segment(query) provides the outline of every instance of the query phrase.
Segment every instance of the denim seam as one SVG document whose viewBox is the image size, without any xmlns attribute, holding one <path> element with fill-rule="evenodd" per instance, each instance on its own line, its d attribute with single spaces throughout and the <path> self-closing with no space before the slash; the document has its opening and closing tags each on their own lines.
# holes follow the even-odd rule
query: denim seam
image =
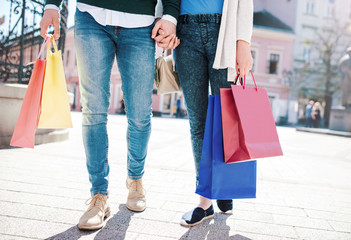
<svg viewBox="0 0 351 240">
<path fill-rule="evenodd" d="M 108 161 L 108 153 L 109 143 L 108 138 L 107 127 L 106 130 L 106 135 L 107 137 L 106 142 L 107 140 L 106 147 L 106 153 L 105 168 L 105 172 L 104 174 L 106 178 L 107 176 Z"/>
<path fill-rule="evenodd" d="M 91 191 L 91 196 L 96 196 L 94 195 L 100 194 L 105 195 L 105 196 L 109 194 L 109 192 L 107 191 L 93 191 L 92 193 Z"/>
</svg>

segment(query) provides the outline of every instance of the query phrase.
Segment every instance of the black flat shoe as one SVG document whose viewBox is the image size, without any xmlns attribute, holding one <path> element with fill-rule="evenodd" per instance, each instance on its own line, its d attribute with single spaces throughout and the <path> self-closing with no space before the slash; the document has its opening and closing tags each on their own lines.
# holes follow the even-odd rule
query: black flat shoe
<svg viewBox="0 0 351 240">
<path fill-rule="evenodd" d="M 207 219 L 213 218 L 214 214 L 213 204 L 207 209 L 205 210 L 199 207 L 196 208 L 191 211 L 188 212 L 183 215 L 180 224 L 183 226 L 189 227 L 197 225 Z"/>
<path fill-rule="evenodd" d="M 228 199 L 230 200 L 217 200 L 217 205 L 219 209 L 220 209 L 223 214 L 233 214 L 233 203 L 232 199 Z"/>
</svg>

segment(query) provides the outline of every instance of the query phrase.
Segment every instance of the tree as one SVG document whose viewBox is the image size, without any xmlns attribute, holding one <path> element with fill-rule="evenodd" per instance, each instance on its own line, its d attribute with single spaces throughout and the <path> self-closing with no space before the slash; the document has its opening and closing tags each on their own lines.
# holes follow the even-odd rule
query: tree
<svg viewBox="0 0 351 240">
<path fill-rule="evenodd" d="M 299 84 L 302 90 L 307 88 L 312 89 L 314 97 L 319 97 L 323 98 L 325 104 L 324 109 L 324 126 L 328 127 L 333 94 L 341 91 L 340 87 L 341 83 L 338 68 L 338 63 L 340 58 L 351 41 L 351 23 L 341 24 L 336 20 L 333 21 L 319 29 L 315 29 L 315 38 L 308 43 L 311 47 L 314 58 L 307 62 L 305 62 L 303 66 L 295 69 L 299 77 Z"/>
</svg>

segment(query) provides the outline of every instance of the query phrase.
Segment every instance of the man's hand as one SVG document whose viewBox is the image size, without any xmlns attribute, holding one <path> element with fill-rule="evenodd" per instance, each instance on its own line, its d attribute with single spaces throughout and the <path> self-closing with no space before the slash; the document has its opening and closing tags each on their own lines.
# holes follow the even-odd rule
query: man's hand
<svg viewBox="0 0 351 240">
<path fill-rule="evenodd" d="M 176 48 L 179 44 L 180 42 L 178 38 L 176 36 L 176 26 L 171 22 L 167 20 L 161 19 L 156 22 L 156 23 L 153 29 L 151 38 L 152 37 L 156 41 L 158 46 L 163 48 L 166 49 L 172 49 Z"/>
<path fill-rule="evenodd" d="M 236 59 L 236 72 L 241 75 L 238 77 L 243 78 L 247 75 L 252 68 L 253 63 L 252 54 L 251 56 L 250 46 L 248 42 L 242 40 L 238 40 L 237 42 Z"/>
<path fill-rule="evenodd" d="M 45 10 L 43 17 L 40 23 L 41 32 L 41 36 L 46 39 L 46 35 L 49 25 L 53 25 L 54 27 L 54 33 L 53 35 L 54 39 L 58 39 L 60 36 L 60 26 L 59 28 L 60 22 L 60 15 L 59 11 L 52 9 L 49 9 Z"/>
</svg>

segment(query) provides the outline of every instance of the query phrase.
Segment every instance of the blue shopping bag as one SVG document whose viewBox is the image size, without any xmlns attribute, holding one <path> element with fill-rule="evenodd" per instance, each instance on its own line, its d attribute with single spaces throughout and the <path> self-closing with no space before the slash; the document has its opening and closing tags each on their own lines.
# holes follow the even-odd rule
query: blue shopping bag
<svg viewBox="0 0 351 240">
<path fill-rule="evenodd" d="M 223 141 L 221 109 L 220 95 L 211 96 L 209 98 L 203 145 L 199 174 L 199 182 L 195 193 L 210 199 L 229 199 L 252 198 L 256 198 L 256 161 L 240 162 L 236 163 L 226 164 L 224 160 Z"/>
</svg>

